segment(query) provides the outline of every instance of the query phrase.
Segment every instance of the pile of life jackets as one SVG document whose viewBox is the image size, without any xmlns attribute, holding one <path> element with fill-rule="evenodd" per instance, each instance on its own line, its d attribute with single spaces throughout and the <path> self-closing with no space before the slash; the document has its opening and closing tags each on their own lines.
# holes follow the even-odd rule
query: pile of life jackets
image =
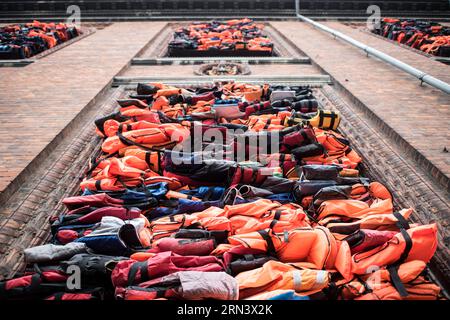
<svg viewBox="0 0 450 320">
<path fill-rule="evenodd" d="M 11 25 L 0 27 L 0 59 L 24 59 L 35 55 L 78 36 L 82 33 L 74 26 L 69 26 L 63 23 L 45 23 L 37 21 L 31 23 Z"/>
<path fill-rule="evenodd" d="M 258 55 L 271 56 L 273 51 L 273 44 L 269 38 L 262 31 L 264 24 L 257 24 L 248 18 L 237 20 L 230 20 L 222 22 L 216 21 L 212 21 L 208 23 L 194 23 L 186 27 L 181 27 L 175 30 L 174 36 L 173 40 L 169 42 L 168 50 L 169 56 L 210 55 Z"/>
<path fill-rule="evenodd" d="M 159 83 L 139 83 L 136 92 L 118 101 L 117 112 L 95 120 L 96 132 L 103 140 L 99 151 L 91 160 L 81 182 L 79 194 L 61 200 L 67 209 L 51 216 L 51 243 L 23 250 L 27 267 L 24 272 L 0 283 L 0 299 L 88 300 L 93 299 L 144 300 L 163 299 L 217 299 L 221 300 L 254 299 L 322 300 L 331 299 L 377 300 L 390 299 L 441 299 L 440 287 L 430 281 L 426 268 L 437 247 L 437 224 L 420 225 L 409 221 L 413 209 L 394 207 L 391 193 L 385 186 L 360 175 L 361 158 L 338 129 L 341 118 L 339 112 L 322 109 L 309 87 L 265 85 L 228 82 L 216 85 L 188 89 Z"/>
<path fill-rule="evenodd" d="M 379 27 L 374 29 L 373 32 L 389 39 L 409 46 L 435 56 L 446 57 L 450 57 L 450 28 L 442 25 L 436 22 L 418 20 L 414 19 L 403 19 L 383 18 Z"/>
</svg>

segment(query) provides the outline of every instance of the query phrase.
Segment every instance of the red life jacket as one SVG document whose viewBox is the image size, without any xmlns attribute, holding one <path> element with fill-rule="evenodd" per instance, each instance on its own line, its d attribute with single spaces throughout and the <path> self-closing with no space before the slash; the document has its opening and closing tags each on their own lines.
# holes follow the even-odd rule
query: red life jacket
<svg viewBox="0 0 450 320">
<path fill-rule="evenodd" d="M 126 260 L 118 262 L 112 272 L 112 282 L 114 286 L 119 287 L 129 286 L 176 272 L 181 271 L 224 271 L 224 263 L 217 258 L 212 256 L 182 256 L 168 251 L 159 253 L 144 262 L 140 262 L 133 260 Z"/>
</svg>

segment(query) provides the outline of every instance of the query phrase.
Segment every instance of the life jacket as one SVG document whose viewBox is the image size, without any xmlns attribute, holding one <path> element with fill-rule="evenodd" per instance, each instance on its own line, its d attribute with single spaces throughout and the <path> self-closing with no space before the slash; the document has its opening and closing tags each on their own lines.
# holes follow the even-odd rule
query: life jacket
<svg viewBox="0 0 450 320">
<path fill-rule="evenodd" d="M 96 178 L 85 179 L 80 183 L 80 187 L 83 191 L 87 190 L 94 191 L 119 191 L 124 190 L 129 187 L 135 187 L 143 184 L 143 180 L 140 176 L 139 178 L 132 178 L 124 179 L 112 178 L 94 179 Z"/>
<path fill-rule="evenodd" d="M 100 193 L 98 194 L 85 196 L 81 196 L 67 197 L 63 199 L 63 203 L 67 208 L 67 209 L 71 210 L 79 208 L 86 206 L 99 207 L 110 206 L 119 207 L 125 204 L 123 200 L 113 198 L 105 193 Z"/>
<path fill-rule="evenodd" d="M 335 165 L 304 165 L 300 167 L 302 173 L 302 177 L 307 180 L 337 180 L 338 176 L 348 176 L 357 177 L 360 171 L 353 169 L 345 169 L 342 167 Z"/>
<path fill-rule="evenodd" d="M 224 269 L 223 263 L 217 258 L 212 256 L 181 256 L 168 251 L 159 253 L 145 261 L 141 262 L 133 260 L 125 260 L 117 263 L 112 272 L 112 282 L 115 287 L 121 287 L 130 286 L 173 273 L 181 271 L 194 271 L 217 272 L 223 271 Z"/>
<path fill-rule="evenodd" d="M 53 222 L 52 227 L 53 230 L 59 228 L 63 226 L 72 225 L 89 225 L 94 224 L 100 222 L 103 217 L 108 216 L 112 216 L 118 218 L 122 220 L 135 219 L 141 217 L 141 211 L 136 208 L 110 207 L 105 207 L 95 208 L 90 207 L 91 210 L 87 210 L 84 212 L 77 213 L 72 211 L 65 214 L 60 215 L 57 220 Z"/>
<path fill-rule="evenodd" d="M 384 266 L 388 266 L 399 261 L 404 262 L 415 260 L 419 260 L 427 263 L 435 253 L 437 246 L 437 228 L 436 224 L 431 224 L 414 227 L 408 229 L 402 228 L 393 238 L 383 245 L 370 250 L 354 254 L 352 257 L 352 272 L 355 274 L 366 274 L 371 267 L 376 266 L 380 267 Z"/>
<path fill-rule="evenodd" d="M 252 85 L 240 83 L 232 83 L 223 85 L 223 90 L 225 95 L 234 96 L 239 96 L 244 97 L 246 101 L 251 102 L 256 101 L 260 101 L 263 94 L 263 90 L 266 88 L 256 85 Z M 236 49 L 240 49 L 238 45 L 236 45 Z"/>
<path fill-rule="evenodd" d="M 214 231 L 227 232 L 231 231 L 231 227 L 230 220 L 224 216 L 224 212 L 221 208 L 211 207 L 203 211 L 194 213 L 189 215 L 185 214 L 181 214 L 164 217 L 151 221 L 150 225 L 153 241 L 169 236 L 178 232 L 184 228 L 192 228 L 190 229 L 200 228 L 209 231 Z"/>
<path fill-rule="evenodd" d="M 234 186 L 238 184 L 246 184 L 253 185 L 257 186 L 262 184 L 268 176 L 276 174 L 277 170 L 276 168 L 264 167 L 242 166 L 236 165 L 229 168 L 229 185 Z"/>
<path fill-rule="evenodd" d="M 248 248 L 241 246 L 237 246 L 230 249 L 223 253 L 223 260 L 229 274 L 235 276 L 240 273 L 246 271 L 255 269 L 263 266 L 267 262 L 271 260 L 277 260 L 275 257 L 267 255 L 264 251 Z"/>
<path fill-rule="evenodd" d="M 354 254 L 365 251 L 369 250 L 382 245 L 392 239 L 396 232 L 392 231 L 385 231 L 366 229 L 361 229 L 342 239 L 348 242 L 351 249 L 351 253 Z"/>
<path fill-rule="evenodd" d="M 235 277 L 239 285 L 239 295 L 240 299 L 246 298 L 264 292 L 282 289 L 287 289 L 292 290 L 303 295 L 308 295 L 320 291 L 328 285 L 329 281 L 329 275 L 327 271 L 322 270 L 298 269 L 293 266 L 276 261 L 268 261 L 260 268 L 242 272 Z"/>
<path fill-rule="evenodd" d="M 392 196 L 387 188 L 378 182 L 371 182 L 369 185 L 358 183 L 351 185 L 335 185 L 322 188 L 312 196 L 302 198 L 302 206 L 312 212 L 316 212 L 317 210 L 324 201 L 333 200 L 351 199 L 366 202 L 369 206 L 375 201 L 390 199 L 392 200 Z M 317 174 L 309 172 L 309 176 L 313 175 L 317 177 Z"/>
<path fill-rule="evenodd" d="M 144 161 L 147 165 L 149 169 L 160 174 L 162 173 L 162 156 L 161 152 L 155 151 L 149 151 L 143 150 L 138 147 L 134 148 L 127 148 L 124 153 L 125 158 L 126 157 L 130 156 L 134 156 Z"/>
<path fill-rule="evenodd" d="M 320 227 L 316 228 L 306 227 L 294 229 L 277 234 L 268 229 L 245 234 L 230 236 L 228 241 L 232 245 L 241 245 L 245 247 L 264 251 L 271 255 L 276 257 L 283 262 L 302 262 L 302 265 L 310 268 L 325 269 L 334 269 L 334 265 L 338 255 L 339 248 L 337 243 L 332 234 L 326 228 Z"/>
<path fill-rule="evenodd" d="M 141 283 L 137 286 L 131 286 L 124 288 L 118 287 L 115 292 L 116 298 L 122 300 L 149 300 L 165 298 L 170 299 L 201 300 L 205 299 L 226 300 L 237 300 L 239 291 L 237 281 L 232 277 L 223 272 L 180 271 L 155 279 Z"/>
<path fill-rule="evenodd" d="M 259 111 L 262 111 L 271 107 L 271 105 L 270 101 L 264 101 L 266 102 L 261 102 L 249 105 L 245 104 L 243 104 L 239 105 L 239 109 L 243 112 L 244 112 L 244 119 L 248 119 L 250 116 L 250 115 Z"/>
<path fill-rule="evenodd" d="M 128 257 L 103 255 L 88 253 L 83 253 L 81 254 L 76 254 L 69 259 L 61 262 L 60 265 L 62 269 L 66 271 L 70 266 L 76 266 L 81 271 L 81 283 L 82 287 L 87 288 L 96 287 L 100 283 L 105 284 L 106 290 L 112 286 L 110 274 L 115 264 L 119 261 L 130 259 Z"/>
<path fill-rule="evenodd" d="M 102 150 L 106 153 L 111 154 L 117 152 L 121 149 L 135 145 L 147 150 L 151 150 L 153 148 L 157 148 L 172 147 L 176 144 L 181 142 L 189 135 L 189 131 L 181 125 L 175 124 L 162 124 L 157 128 L 135 130 L 122 133 L 124 134 L 119 133 L 115 136 L 106 138 L 102 145 Z"/>
<path fill-rule="evenodd" d="M 299 178 L 299 175 L 296 167 L 297 163 L 291 154 L 278 153 L 274 153 L 265 157 L 260 157 L 260 162 L 267 163 L 266 166 L 269 167 L 280 167 L 282 170 L 282 176 L 286 178 L 295 180 Z"/>
<path fill-rule="evenodd" d="M 291 108 L 296 111 L 298 112 L 305 113 L 310 113 L 317 112 L 318 108 L 318 101 L 314 98 L 310 98 L 308 99 L 304 99 L 296 101 L 295 101 L 291 104 Z"/>
<path fill-rule="evenodd" d="M 399 229 L 395 226 L 399 219 L 408 219 L 412 212 L 412 209 L 403 209 L 398 212 L 388 213 L 371 214 L 361 218 L 347 220 L 345 217 L 331 216 L 320 221 L 320 225 L 327 227 L 331 232 L 339 234 L 349 235 L 354 232 L 363 229 L 382 230 L 395 231 Z"/>
<path fill-rule="evenodd" d="M 88 176 L 93 177 L 97 180 L 105 178 L 113 178 L 118 176 L 126 178 L 138 178 L 145 175 L 145 171 L 148 170 L 148 166 L 146 162 L 137 157 L 133 156 L 128 156 L 120 158 L 113 157 L 102 159 L 97 162 L 89 169 Z"/>
<path fill-rule="evenodd" d="M 95 120 L 96 129 L 96 133 L 101 137 L 111 137 L 118 133 L 120 128 L 121 131 L 129 131 L 133 130 L 133 127 L 136 128 L 149 126 L 148 123 L 156 124 L 161 123 L 160 116 L 157 112 L 146 109 L 142 109 L 137 107 L 132 107 L 134 108 L 129 108 L 121 112 L 117 112 L 101 118 Z M 140 124 L 134 124 L 135 122 Z"/>
<path fill-rule="evenodd" d="M 281 132 L 282 138 L 280 144 L 280 152 L 284 153 L 298 147 L 311 144 L 317 142 L 317 139 L 313 129 L 312 128 L 296 126 L 288 129 Z"/>
<path fill-rule="evenodd" d="M 92 232 L 74 241 L 85 243 L 88 248 L 99 254 L 123 256 L 129 255 L 136 250 L 149 247 L 151 240 L 151 235 L 149 229 L 148 230 L 149 223 L 145 217 L 140 217 L 135 219 L 124 221 L 118 218 L 110 216 L 107 216 L 102 218 L 100 223 L 93 228 Z"/>
<path fill-rule="evenodd" d="M 214 249 L 216 244 L 214 239 L 199 239 L 167 238 L 163 238 L 156 241 L 152 244 L 152 248 L 144 252 L 136 253 L 130 256 L 131 259 L 139 261 L 145 261 L 150 257 L 155 255 L 156 253 L 170 251 L 176 254 L 187 256 L 203 256 L 210 255 Z"/>
<path fill-rule="evenodd" d="M 279 203 L 264 199 L 253 202 L 224 207 L 224 214 L 229 218 L 231 225 L 233 234 L 243 234 L 259 230 L 270 228 L 276 232 L 280 232 L 298 227 L 303 227 L 308 225 L 306 215 L 301 208 L 290 205 L 280 205 Z"/>
<path fill-rule="evenodd" d="M 89 289 L 76 292 L 72 293 L 68 292 L 59 292 L 52 294 L 44 299 L 45 300 L 56 301 L 79 301 L 100 300 L 104 300 L 104 293 L 102 288 L 97 288 L 95 289 Z"/>
<path fill-rule="evenodd" d="M 158 90 L 159 89 L 161 89 L 163 85 L 160 83 L 152 83 L 148 84 L 142 83 L 138 83 L 136 90 L 137 94 L 140 95 L 151 95 L 155 94 Z"/>
<path fill-rule="evenodd" d="M 189 196 L 198 198 L 204 201 L 215 200 L 220 200 L 223 195 L 225 191 L 225 187 L 216 187 L 214 186 L 210 187 L 206 186 L 202 186 L 197 188 L 185 190 L 181 190 L 180 192 L 185 194 Z"/>
<path fill-rule="evenodd" d="M 354 169 L 356 168 L 357 164 L 361 162 L 362 160 L 356 152 L 349 147 L 348 141 L 338 134 L 331 131 L 327 131 L 318 129 L 314 129 L 315 134 L 319 143 L 326 149 L 326 156 L 308 158 L 303 160 L 306 162 L 312 162 L 317 161 L 324 164 L 329 163 L 342 164 L 346 164 L 346 167 Z"/>
<path fill-rule="evenodd" d="M 316 115 L 309 119 L 305 119 L 297 116 L 294 111 L 293 116 L 285 118 L 285 126 L 290 126 L 301 123 L 309 123 L 311 126 L 326 130 L 337 130 L 340 122 L 340 115 L 338 111 L 322 110 L 318 110 Z"/>
<path fill-rule="evenodd" d="M 418 260 L 414 260 L 401 264 L 398 268 L 398 277 L 392 277 L 391 273 L 386 267 L 375 271 L 369 275 L 362 276 L 347 283 L 340 285 L 338 283 L 339 293 L 338 298 L 343 299 L 370 300 L 434 300 L 438 299 L 440 291 L 440 287 L 427 280 L 422 274 L 427 266 L 425 262 Z M 400 286 L 404 288 L 403 296 L 397 289 Z"/>
<path fill-rule="evenodd" d="M 180 156 L 173 152 L 167 151 L 164 155 L 164 176 L 173 177 L 177 178 L 185 184 L 196 187 L 205 186 L 218 185 L 218 186 L 226 184 L 230 170 L 233 170 L 236 165 L 234 161 L 207 159 L 202 159 L 202 155 L 187 153 Z"/>
<path fill-rule="evenodd" d="M 328 217 L 338 218 L 343 217 L 348 220 L 355 219 L 360 219 L 370 215 L 379 214 L 388 214 L 393 212 L 392 199 L 388 198 L 383 200 L 376 201 L 369 205 L 362 201 L 354 200 L 350 199 L 344 200 L 329 200 L 322 202 L 316 212 L 316 218 L 319 222 Z"/>
<path fill-rule="evenodd" d="M 202 211 L 210 207 L 222 206 L 221 201 L 204 201 L 187 199 L 183 199 L 175 199 L 163 200 L 165 199 L 160 200 L 157 207 L 153 208 L 149 208 L 146 214 L 150 219 L 154 219 L 165 216 L 171 215 L 175 215 L 187 213 L 192 213 Z"/>
<path fill-rule="evenodd" d="M 0 300 L 15 299 L 19 298 L 22 299 L 29 298 L 44 297 L 54 292 L 60 291 L 66 289 L 66 281 L 68 277 L 65 273 L 58 270 L 41 271 L 38 267 L 35 271 L 15 278 L 0 282 Z"/>
<path fill-rule="evenodd" d="M 279 131 L 284 129 L 283 121 L 283 117 L 279 115 L 274 115 L 268 114 L 270 115 L 250 116 L 246 123 L 249 129 L 249 130 L 257 132 L 262 131 Z"/>
</svg>

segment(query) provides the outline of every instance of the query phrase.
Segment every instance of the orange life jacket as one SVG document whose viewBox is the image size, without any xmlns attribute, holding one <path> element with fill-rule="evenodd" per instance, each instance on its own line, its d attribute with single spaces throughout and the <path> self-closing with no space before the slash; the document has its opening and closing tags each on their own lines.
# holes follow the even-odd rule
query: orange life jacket
<svg viewBox="0 0 450 320">
<path fill-rule="evenodd" d="M 416 260 L 422 261 L 428 263 L 435 252 L 437 247 L 437 228 L 436 224 L 430 224 L 411 228 L 407 230 L 403 229 L 398 233 L 389 241 L 383 245 L 374 249 L 356 254 L 352 256 L 352 272 L 355 274 L 366 274 L 375 266 L 381 267 L 389 265 L 401 260 L 405 262 Z"/>
<path fill-rule="evenodd" d="M 106 138 L 102 145 L 102 149 L 104 152 L 109 154 L 117 152 L 121 149 L 135 145 L 148 149 L 155 148 L 172 147 L 176 144 L 183 141 L 190 133 L 190 131 L 180 124 L 161 124 L 156 128 L 142 129 L 125 132 L 122 134 L 119 133 L 115 136 Z"/>
<path fill-rule="evenodd" d="M 276 257 L 283 262 L 302 262 L 302 266 L 318 269 L 334 269 L 336 260 L 338 256 L 339 246 L 332 234 L 326 228 L 322 227 L 313 228 L 308 227 L 294 229 L 280 233 L 274 233 L 271 229 L 261 230 L 245 234 L 230 236 L 228 241 L 232 245 L 240 245 L 250 248 L 264 251 L 271 255 Z"/>
<path fill-rule="evenodd" d="M 386 268 L 379 269 L 368 275 L 363 276 L 341 285 L 337 284 L 340 289 L 340 294 L 339 298 L 344 299 L 369 300 L 437 300 L 441 289 L 436 285 L 427 280 L 421 275 L 426 267 L 426 263 L 419 260 L 414 260 L 401 264 L 397 269 L 398 278 L 392 276 L 391 272 Z M 402 296 L 396 287 L 400 284 L 392 282 L 395 278 L 405 289 L 407 295 Z"/>
<path fill-rule="evenodd" d="M 239 285 L 239 298 L 246 298 L 263 292 L 281 289 L 288 290 L 294 290 L 303 295 L 309 295 L 318 292 L 327 286 L 329 282 L 329 275 L 327 271 L 321 270 L 299 269 L 291 265 L 282 263 L 277 261 L 268 261 L 260 268 L 239 273 L 236 277 Z"/>
</svg>

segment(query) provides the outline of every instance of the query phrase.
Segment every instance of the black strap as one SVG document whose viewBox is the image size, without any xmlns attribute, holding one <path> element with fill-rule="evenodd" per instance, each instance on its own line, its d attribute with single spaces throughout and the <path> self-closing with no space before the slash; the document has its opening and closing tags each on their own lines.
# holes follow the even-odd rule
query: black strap
<svg viewBox="0 0 450 320">
<path fill-rule="evenodd" d="M 265 241 L 266 241 L 268 249 L 267 251 L 269 255 L 274 256 L 276 256 L 276 252 L 272 239 L 269 234 L 267 230 L 259 230 L 257 231 L 261 236 Z"/>
<path fill-rule="evenodd" d="M 302 129 L 301 128 L 300 133 L 302 136 L 304 140 L 304 141 L 308 141 L 310 140 L 306 132 L 304 132 L 306 131 Z"/>
<path fill-rule="evenodd" d="M 393 214 L 398 221 L 396 222 L 396 226 L 400 229 L 404 229 L 406 230 L 410 228 L 410 226 L 407 220 L 398 212 L 394 212 Z"/>
<path fill-rule="evenodd" d="M 0 297 L 4 296 L 6 293 L 6 281 L 1 281 L 0 284 Z"/>
<path fill-rule="evenodd" d="M 396 289 L 402 297 L 408 296 L 408 293 L 398 274 L 398 267 L 405 261 L 408 256 L 413 244 L 412 240 L 410 236 L 404 228 L 400 228 L 400 231 L 405 241 L 405 248 L 400 257 L 396 262 L 386 267 L 390 275 L 391 281 Z"/>
<path fill-rule="evenodd" d="M 165 296 L 166 290 L 157 290 L 156 293 L 156 297 L 155 297 L 156 299 L 160 298 L 164 298 Z"/>
<path fill-rule="evenodd" d="M 405 229 L 400 229 L 400 231 L 405 241 L 405 248 L 402 254 L 399 259 L 396 263 L 398 265 L 404 262 L 408 256 L 413 244 L 412 240 L 410 236 Z"/>
<path fill-rule="evenodd" d="M 318 126 L 319 128 L 323 126 L 323 119 L 324 119 L 323 115 L 323 111 L 321 110 L 319 110 L 319 122 Z"/>
<path fill-rule="evenodd" d="M 31 282 L 29 286 L 25 287 L 24 286 L 23 292 L 26 293 L 31 293 L 41 285 L 42 281 L 42 275 L 39 273 L 34 273 L 31 278 Z"/>
<path fill-rule="evenodd" d="M 147 151 L 145 153 L 145 161 L 150 168 L 154 166 L 151 162 L 151 152 Z"/>
<path fill-rule="evenodd" d="M 147 261 L 143 261 L 145 262 L 137 262 L 133 264 L 130 268 L 128 275 L 128 286 L 132 286 L 134 283 L 137 273 L 138 270 L 140 270 L 140 281 L 143 282 L 147 280 L 148 280 L 148 270 Z"/>
<path fill-rule="evenodd" d="M 278 209 L 275 211 L 274 218 L 270 224 L 269 228 L 272 229 L 273 229 L 273 228 L 279 220 L 281 216 L 282 212 L 282 210 Z"/>
<path fill-rule="evenodd" d="M 66 292 L 60 292 L 56 293 L 53 295 L 54 299 L 60 301 L 58 300 L 62 300 L 63 297 L 65 293 Z"/>
<path fill-rule="evenodd" d="M 95 157 L 92 157 L 90 163 L 89 169 L 87 170 L 85 174 L 87 178 L 91 178 L 92 177 L 92 173 L 98 166 L 101 162 L 118 154 L 118 152 L 115 152 L 97 160 L 96 159 Z"/>
<path fill-rule="evenodd" d="M 313 108 L 313 102 L 314 100 L 309 99 L 308 102 L 308 112 L 312 112 Z"/>
<path fill-rule="evenodd" d="M 243 258 L 247 261 L 253 261 L 255 258 L 253 254 L 246 254 L 242 256 L 245 257 Z"/>
<path fill-rule="evenodd" d="M 96 180 L 95 183 L 95 187 L 97 191 L 101 191 L 102 190 L 101 185 L 101 180 Z"/>
<path fill-rule="evenodd" d="M 331 130 L 334 126 L 336 117 L 336 113 L 335 115 L 334 113 L 327 116 L 331 116 L 330 126 Z"/>
<path fill-rule="evenodd" d="M 251 183 L 256 183 L 257 176 L 258 170 L 258 169 L 253 167 L 251 168 L 252 170 L 252 175 L 250 184 Z"/>
<path fill-rule="evenodd" d="M 359 282 L 363 285 L 365 290 L 362 294 L 370 293 L 373 292 L 369 285 L 358 276 L 356 278 L 358 282 Z"/>
<path fill-rule="evenodd" d="M 388 273 L 389 271 L 391 281 L 393 285 L 396 289 L 400 295 L 400 296 L 404 297 L 408 296 L 408 293 L 398 274 L 398 266 L 394 265 L 390 265 L 392 266 L 387 267 Z"/>
</svg>

